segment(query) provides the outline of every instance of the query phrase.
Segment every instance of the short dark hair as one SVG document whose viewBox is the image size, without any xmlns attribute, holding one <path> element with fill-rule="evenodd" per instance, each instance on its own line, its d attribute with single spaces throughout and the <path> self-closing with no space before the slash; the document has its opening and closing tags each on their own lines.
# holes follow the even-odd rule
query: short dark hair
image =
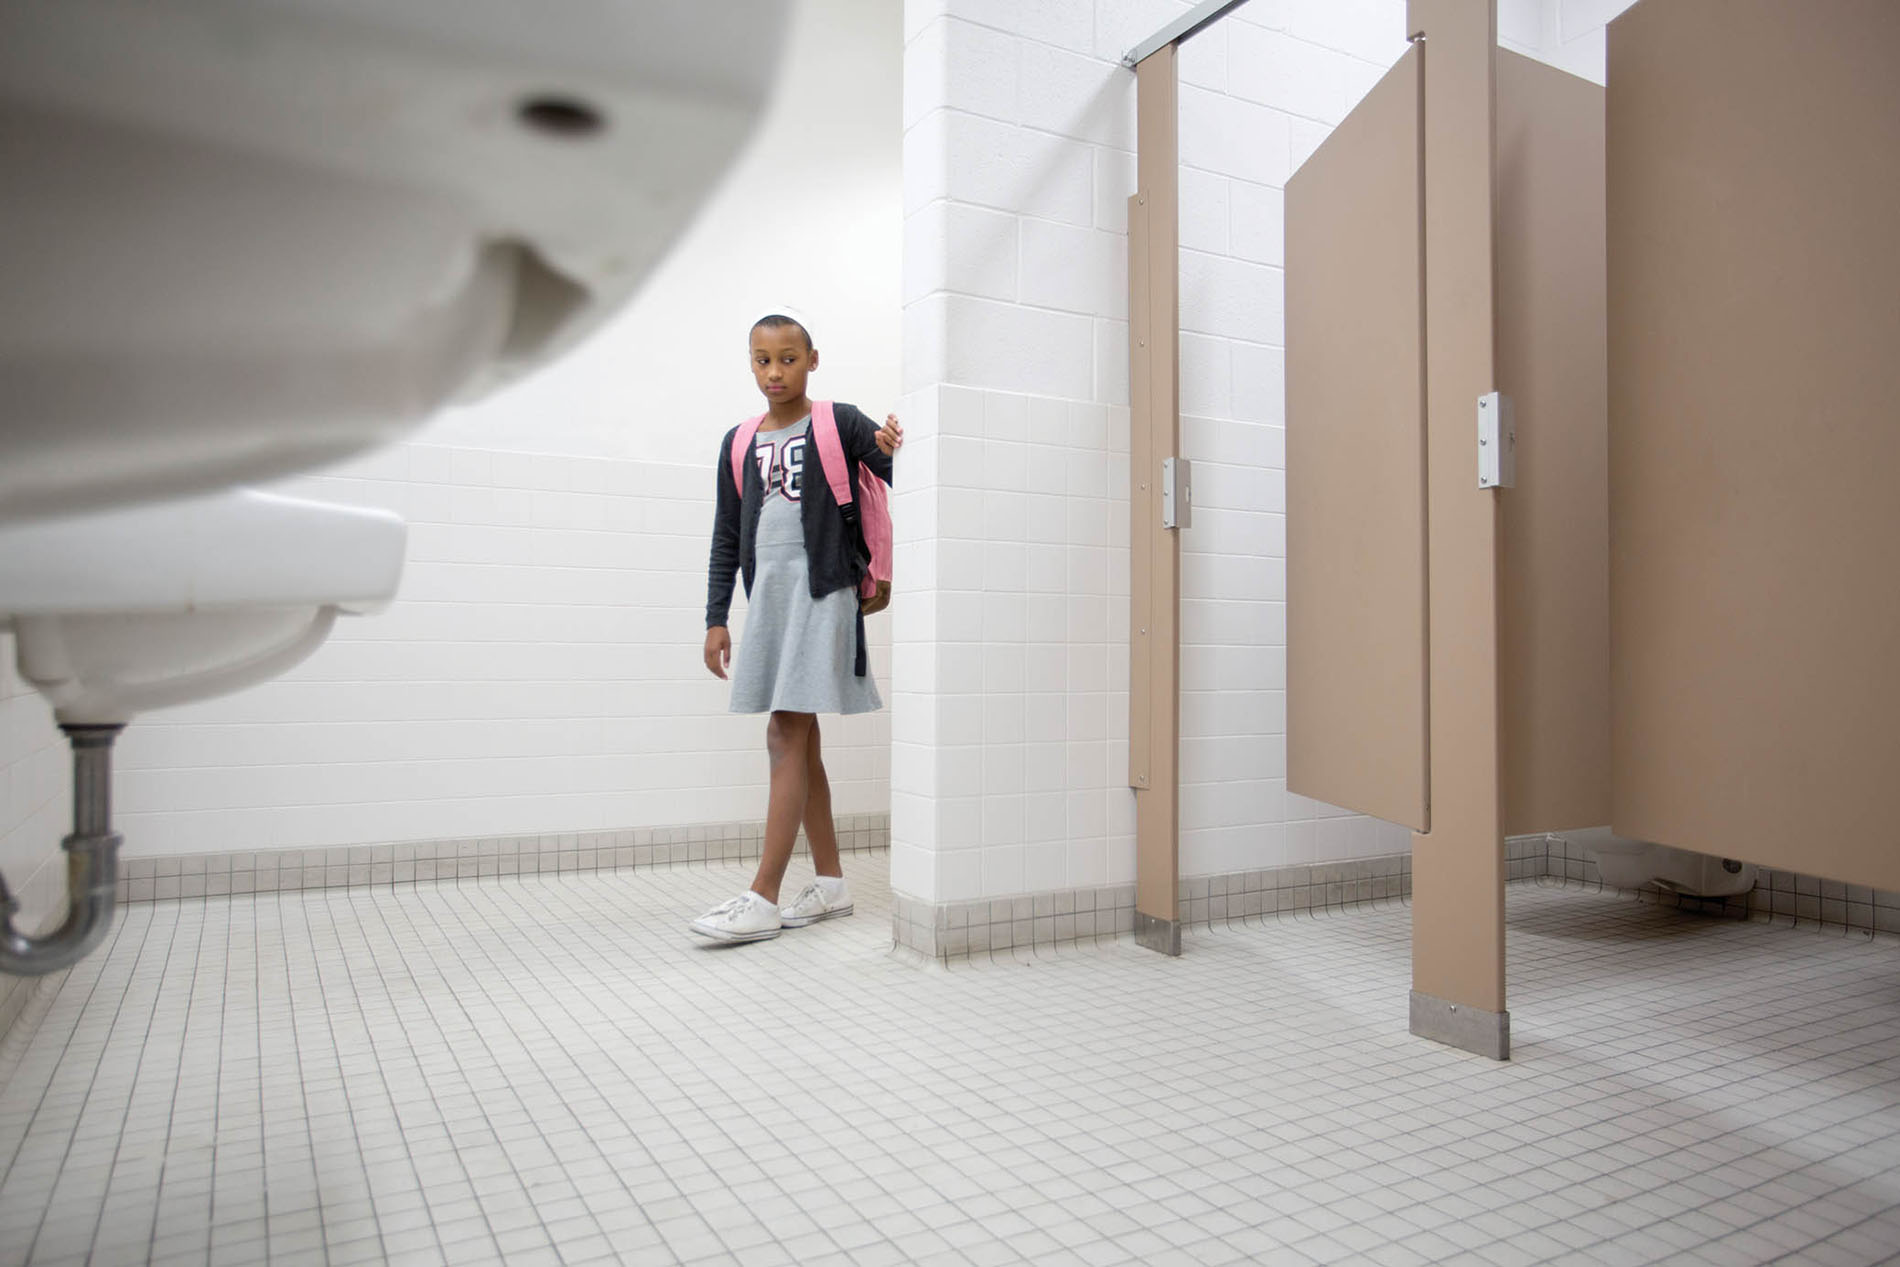
<svg viewBox="0 0 1900 1267">
<path fill-rule="evenodd" d="M 810 333 L 803 324 L 791 317 L 781 314 L 771 314 L 761 318 L 753 324 L 752 330 L 756 330 L 762 327 L 776 329 L 788 327 L 797 329 L 803 338 L 809 351 L 813 345 Z"/>
</svg>

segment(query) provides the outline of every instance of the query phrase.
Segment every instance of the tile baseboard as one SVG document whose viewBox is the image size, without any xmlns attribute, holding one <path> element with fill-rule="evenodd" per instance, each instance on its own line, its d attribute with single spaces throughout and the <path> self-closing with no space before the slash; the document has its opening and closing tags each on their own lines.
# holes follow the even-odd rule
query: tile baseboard
<svg viewBox="0 0 1900 1267">
<path fill-rule="evenodd" d="M 1134 884 L 1074 888 L 1006 898 L 934 903 L 893 893 L 893 944 L 930 959 L 945 961 L 980 953 L 1134 935 L 1137 927 Z M 1183 930 L 1266 916 L 1343 909 L 1376 902 L 1408 899 L 1411 891 L 1411 855 L 1396 854 L 1351 861 L 1280 867 L 1181 879 L 1177 919 Z"/>
<path fill-rule="evenodd" d="M 298 889 L 393 885 L 449 879 L 531 874 L 571 873 L 751 859 L 762 853 L 763 824 L 752 822 L 496 837 L 413 841 L 371 845 L 121 858 L 118 875 L 121 903 Z M 889 847 L 889 813 L 839 815 L 835 824 L 841 850 L 875 850 Z M 809 853 L 802 832 L 795 853 Z"/>
<path fill-rule="evenodd" d="M 1724 898 L 1693 896 L 1648 883 L 1635 890 L 1618 889 L 1661 905 L 1719 917 L 1789 922 L 1793 925 L 1885 934 L 1900 934 L 1900 892 L 1876 889 L 1760 866 L 1755 887 L 1746 893 Z M 1616 889 L 1606 884 L 1588 847 L 1568 841 L 1560 833 L 1516 838 L 1509 843 L 1528 854 L 1542 854 L 1543 876 L 1594 887 Z"/>
<path fill-rule="evenodd" d="M 1135 928 L 1135 884 L 1089 887 L 990 900 L 932 903 L 894 892 L 892 896 L 893 944 L 939 961 L 978 952 L 1133 935 Z"/>
<path fill-rule="evenodd" d="M 125 903 L 280 890 L 399 884 L 445 879 L 596 871 L 751 859 L 762 853 L 762 824 L 751 822 L 257 851 L 120 858 L 118 900 Z M 893 943 L 934 958 L 1135 933 L 1133 884 L 1086 887 L 1005 898 L 939 904 L 894 896 Z M 1411 857 L 1408 852 L 1342 862 L 1279 867 L 1182 879 L 1178 918 L 1184 929 L 1286 912 L 1322 911 L 1410 897 Z M 1753 891 L 1733 898 L 1699 898 L 1648 885 L 1634 891 L 1640 898 L 1697 913 L 1900 934 L 1900 894 L 1764 868 Z M 1507 838 L 1506 871 L 1508 881 L 1549 878 L 1606 888 L 1588 849 L 1554 834 Z M 840 815 L 837 826 L 841 849 L 852 851 L 889 848 L 889 814 Z M 63 881 L 63 868 L 47 866 L 30 883 Z M 23 1005 L 16 991 L 5 991 L 0 1013 Z M 801 833 L 798 853 L 808 852 Z"/>
<path fill-rule="evenodd" d="M 1060 890 L 1008 898 L 936 903 L 893 894 L 893 944 L 929 959 L 947 961 L 975 954 L 1135 935 L 1133 884 Z M 1178 920 L 1186 929 L 1287 913 L 1327 912 L 1411 897 L 1412 859 L 1408 852 L 1344 862 L 1272 868 L 1182 879 Z M 1785 920 L 1805 926 L 1900 935 L 1900 894 L 1763 868 L 1754 891 L 1732 898 L 1700 898 L 1649 885 L 1631 892 L 1640 899 L 1690 912 L 1742 919 Z M 1538 834 L 1505 840 L 1506 881 L 1558 880 L 1606 888 L 1587 850 L 1557 837 Z"/>
</svg>

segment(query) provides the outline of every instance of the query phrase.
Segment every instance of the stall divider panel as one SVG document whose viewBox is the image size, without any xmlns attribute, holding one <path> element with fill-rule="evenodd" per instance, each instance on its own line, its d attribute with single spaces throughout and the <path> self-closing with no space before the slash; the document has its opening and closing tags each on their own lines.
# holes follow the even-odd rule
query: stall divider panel
<svg viewBox="0 0 1900 1267">
<path fill-rule="evenodd" d="M 1613 824 L 1622 834 L 1848 883 L 1900 891 L 1900 489 L 1900 3 L 1887 0 L 1645 0 L 1609 25 L 1607 93 Z"/>
<path fill-rule="evenodd" d="M 1604 91 L 1599 85 L 1501 49 L 1497 55 L 1497 386 L 1515 405 L 1516 484 L 1501 493 L 1502 734 L 1505 828 L 1507 836 L 1602 826 L 1610 822 L 1608 546 Z"/>
<path fill-rule="evenodd" d="M 1286 192 L 1287 434 L 1287 786 L 1301 795 L 1421 830 L 1430 828 L 1427 720 L 1424 356 L 1421 91 L 1424 48 L 1414 44 L 1289 181 Z"/>
</svg>

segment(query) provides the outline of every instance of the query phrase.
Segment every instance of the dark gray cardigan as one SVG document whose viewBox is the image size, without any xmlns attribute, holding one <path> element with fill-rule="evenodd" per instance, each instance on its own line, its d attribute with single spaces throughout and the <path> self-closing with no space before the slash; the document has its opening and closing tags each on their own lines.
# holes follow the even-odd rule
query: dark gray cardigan
<svg viewBox="0 0 1900 1267">
<path fill-rule="evenodd" d="M 736 425 L 722 438 L 716 470 L 716 505 L 711 545 L 706 628 L 724 626 L 728 620 L 736 573 L 742 574 L 746 593 L 751 594 L 756 564 L 755 543 L 757 523 L 764 503 L 762 479 L 751 453 L 743 463 L 744 491 L 733 488 L 730 450 L 738 431 Z M 800 502 L 812 597 L 817 600 L 838 589 L 858 586 L 869 561 L 856 522 L 848 525 L 819 467 L 820 460 L 813 442 Z M 861 471 L 866 468 L 889 484 L 892 478 L 892 459 L 875 445 L 876 425 L 854 405 L 837 402 L 834 411 L 854 498 L 858 497 Z M 856 672 L 865 673 L 865 646 L 860 616 Z"/>
</svg>

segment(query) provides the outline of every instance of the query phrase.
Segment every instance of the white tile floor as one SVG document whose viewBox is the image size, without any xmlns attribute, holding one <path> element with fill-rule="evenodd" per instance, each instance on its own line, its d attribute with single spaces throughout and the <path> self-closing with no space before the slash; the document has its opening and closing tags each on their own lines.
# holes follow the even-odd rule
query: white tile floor
<svg viewBox="0 0 1900 1267">
<path fill-rule="evenodd" d="M 756 946 L 716 947 L 687 935 L 683 920 L 742 885 L 747 868 L 720 866 L 223 898 L 132 907 L 111 940 L 0 1046 L 0 1263 L 1177 1263 L 1880 1262 L 1900 1256 L 1900 942 L 1697 918 L 1582 889 L 1521 883 L 1510 893 L 1514 1062 L 1496 1065 L 1406 1035 L 1409 911 L 1400 905 L 1196 929 L 1173 962 L 1122 941 L 935 967 L 890 952 L 884 854 L 847 855 L 860 912 Z"/>
</svg>

